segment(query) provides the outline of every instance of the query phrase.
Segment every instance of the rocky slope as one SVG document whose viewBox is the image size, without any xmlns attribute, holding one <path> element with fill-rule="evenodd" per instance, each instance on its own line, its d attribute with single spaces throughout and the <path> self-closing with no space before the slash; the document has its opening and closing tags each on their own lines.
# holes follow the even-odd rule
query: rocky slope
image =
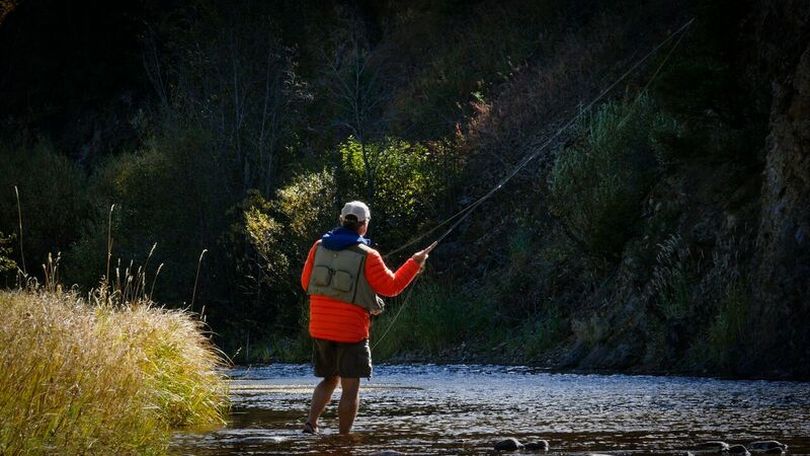
<svg viewBox="0 0 810 456">
<path fill-rule="evenodd" d="M 810 11 L 803 2 L 762 2 L 759 6 L 760 14 L 756 21 L 758 81 L 770 85 L 772 94 L 769 129 L 765 151 L 765 165 L 761 199 L 761 209 L 757 239 L 757 256 L 754 260 L 754 312 L 761 321 L 761 332 L 775 336 L 766 347 L 752 347 L 757 362 L 787 358 L 808 373 L 810 361 L 810 229 L 810 113 Z"/>
</svg>

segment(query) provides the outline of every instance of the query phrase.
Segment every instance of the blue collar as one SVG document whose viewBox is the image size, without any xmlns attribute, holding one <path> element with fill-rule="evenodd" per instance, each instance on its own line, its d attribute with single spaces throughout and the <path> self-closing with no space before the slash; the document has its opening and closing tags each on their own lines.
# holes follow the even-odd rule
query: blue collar
<svg viewBox="0 0 810 456">
<path fill-rule="evenodd" d="M 338 227 L 324 234 L 321 239 L 323 246 L 330 250 L 342 250 L 361 243 L 367 245 L 371 245 L 371 240 L 360 235 L 354 231 L 343 227 Z"/>
</svg>

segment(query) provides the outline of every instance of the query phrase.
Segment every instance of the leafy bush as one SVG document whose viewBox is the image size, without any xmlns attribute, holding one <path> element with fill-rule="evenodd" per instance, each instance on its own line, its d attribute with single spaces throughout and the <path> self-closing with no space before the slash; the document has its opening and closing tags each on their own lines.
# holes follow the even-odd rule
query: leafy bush
<svg viewBox="0 0 810 456">
<path fill-rule="evenodd" d="M 371 343 L 375 350 L 375 355 L 383 359 L 401 353 L 440 354 L 451 350 L 460 343 L 472 340 L 490 327 L 493 313 L 488 306 L 454 287 L 450 287 L 435 281 L 424 280 L 410 286 L 415 287 L 411 294 L 406 291 L 401 297 L 391 301 L 382 315 L 375 320 Z"/>
<path fill-rule="evenodd" d="M 445 171 L 437 163 L 433 163 L 431 153 L 425 145 L 389 138 L 382 142 L 364 144 L 351 137 L 339 147 L 346 179 L 344 186 L 347 190 L 346 199 L 359 199 L 368 201 L 372 211 L 372 223 L 369 228 L 374 233 L 378 233 L 384 244 L 395 245 L 411 237 L 416 227 L 430 219 L 436 210 L 434 203 L 442 189 L 441 183 L 446 181 L 441 177 Z"/>
<path fill-rule="evenodd" d="M 650 189 L 658 172 L 656 160 L 656 134 L 674 127 L 673 122 L 657 112 L 649 97 L 643 96 L 633 103 L 605 103 L 579 127 L 583 137 L 579 144 L 561 151 L 550 175 L 550 201 L 553 212 L 586 249 L 589 254 L 605 257 L 617 257 L 622 250 L 626 241 L 633 235 L 640 215 L 641 201 Z"/>
<path fill-rule="evenodd" d="M 306 307 L 302 305 L 299 275 L 310 246 L 325 231 L 337 223 L 334 175 L 328 170 L 295 176 L 289 184 L 277 191 L 274 199 L 268 201 L 257 191 L 250 191 L 245 199 L 233 209 L 238 215 L 237 221 L 232 224 L 225 240 L 226 250 L 231 253 L 238 275 L 235 279 L 240 289 L 241 302 L 232 304 L 230 310 L 244 316 L 228 332 L 227 337 L 239 345 L 239 359 L 268 360 L 275 357 L 289 360 L 301 358 L 299 335 L 306 335 Z"/>
<path fill-rule="evenodd" d="M 738 281 L 727 285 L 726 295 L 720 304 L 718 312 L 711 324 L 708 331 L 708 349 L 703 355 L 714 365 L 720 368 L 728 368 L 738 361 L 734 356 L 740 352 L 740 348 L 750 339 L 747 334 L 750 302 L 743 286 Z"/>
<path fill-rule="evenodd" d="M 10 257 L 12 249 L 8 246 L 13 239 L 13 237 L 5 237 L 1 231 L 0 233 L 0 273 L 13 270 L 17 268 L 16 264 Z"/>
<path fill-rule="evenodd" d="M 91 213 L 91 206 L 85 190 L 87 182 L 86 176 L 80 167 L 65 156 L 59 154 L 50 143 L 42 141 L 30 147 L 26 145 L 4 145 L 0 146 L 0 189 L 0 231 L 19 234 L 17 202 L 14 187 L 18 186 L 24 233 L 24 250 L 29 273 L 40 273 L 40 266 L 49 253 L 65 250 L 79 238 L 81 226 Z"/>
<path fill-rule="evenodd" d="M 244 231 L 257 253 L 263 260 L 264 269 L 275 279 L 283 281 L 289 280 L 292 267 L 297 270 L 309 247 L 326 229 L 337 222 L 334 200 L 335 188 L 333 175 L 325 170 L 320 172 L 298 176 L 287 186 L 278 191 L 274 200 L 269 202 L 256 193 L 249 195 L 249 202 L 243 210 Z M 306 245 L 306 250 L 301 249 Z"/>
<path fill-rule="evenodd" d="M 217 242 L 227 226 L 225 215 L 233 190 L 228 181 L 228 168 L 222 164 L 213 152 L 209 133 L 196 129 L 187 129 L 150 139 L 146 147 L 136 153 L 121 155 L 103 165 L 93 176 L 90 183 L 94 199 L 93 215 L 77 225 L 81 228 L 82 236 L 65 256 L 66 270 L 70 278 L 89 288 L 105 271 L 106 245 L 110 205 L 117 204 L 113 216 L 113 258 L 136 259 L 143 258 L 153 244 L 157 243 L 156 257 L 165 264 L 158 287 L 162 301 L 177 303 L 190 299 L 196 264 L 202 250 L 207 248 L 218 263 Z"/>
<path fill-rule="evenodd" d="M 552 305 L 541 315 L 535 315 L 527 319 L 521 327 L 519 333 L 519 341 L 513 341 L 515 345 L 521 347 L 524 355 L 528 361 L 534 361 L 546 351 L 562 341 L 568 321 L 557 306 Z"/>
</svg>

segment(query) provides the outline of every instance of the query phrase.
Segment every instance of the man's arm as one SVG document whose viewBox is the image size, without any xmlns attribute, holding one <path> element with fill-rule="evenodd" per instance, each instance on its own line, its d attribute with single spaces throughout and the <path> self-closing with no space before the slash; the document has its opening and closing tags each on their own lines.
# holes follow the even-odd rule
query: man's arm
<svg viewBox="0 0 810 456">
<path fill-rule="evenodd" d="M 313 265 L 315 253 L 319 244 L 317 241 L 311 248 L 310 250 L 301 275 L 301 284 L 303 289 L 307 291 L 309 283 Z"/>
<path fill-rule="evenodd" d="M 379 253 L 375 250 L 370 250 L 367 255 L 365 269 L 366 278 L 371 286 L 377 294 L 389 297 L 395 296 L 401 293 L 415 277 L 420 269 L 421 265 L 412 258 L 408 259 L 396 272 L 392 272 L 385 264 Z"/>
</svg>

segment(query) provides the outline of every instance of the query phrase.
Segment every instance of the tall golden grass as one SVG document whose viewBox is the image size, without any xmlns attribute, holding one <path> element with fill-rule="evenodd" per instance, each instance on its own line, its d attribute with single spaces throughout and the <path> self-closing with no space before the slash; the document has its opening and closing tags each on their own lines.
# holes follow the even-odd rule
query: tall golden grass
<svg viewBox="0 0 810 456">
<path fill-rule="evenodd" d="M 204 333 L 201 322 L 186 311 L 158 308 L 145 297 L 123 303 L 100 291 L 83 298 L 75 292 L 49 288 L 0 291 L 0 454 L 160 454 L 166 451 L 172 427 L 220 425 L 227 410 L 227 385 L 220 371 L 223 361 Z"/>
</svg>

